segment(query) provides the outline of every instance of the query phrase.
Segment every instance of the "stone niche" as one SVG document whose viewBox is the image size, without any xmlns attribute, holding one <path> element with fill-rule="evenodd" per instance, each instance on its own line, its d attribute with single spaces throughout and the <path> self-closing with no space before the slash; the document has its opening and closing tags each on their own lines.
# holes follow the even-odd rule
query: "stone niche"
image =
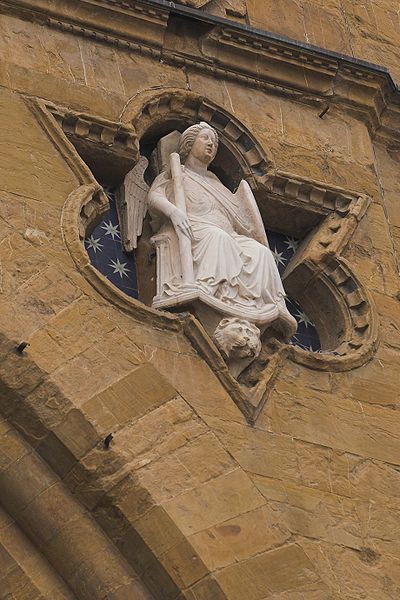
<svg viewBox="0 0 400 600">
<path fill-rule="evenodd" d="M 258 415 L 266 398 L 265 392 L 259 393 L 260 401 L 256 400 L 261 380 L 266 384 L 277 371 L 280 361 L 288 356 L 296 362 L 321 370 L 329 369 L 342 370 L 364 363 L 374 350 L 376 339 L 376 321 L 369 296 L 342 255 L 362 219 L 369 202 L 365 196 L 282 172 L 272 164 L 252 134 L 236 119 L 216 105 L 195 94 L 172 89 L 146 95 L 127 108 L 123 127 L 119 127 L 112 148 L 115 160 L 108 160 L 110 175 L 100 181 L 107 193 L 111 212 L 105 213 L 105 205 L 92 204 L 84 213 L 90 214 L 80 228 L 92 263 L 109 281 L 143 306 L 151 307 L 157 292 L 157 260 L 153 240 L 154 230 L 144 204 L 148 190 L 161 168 L 159 149 L 160 140 L 176 131 L 180 133 L 194 123 L 205 120 L 217 130 L 220 141 L 218 152 L 210 168 L 226 187 L 234 193 L 243 178 L 249 183 L 255 198 L 284 282 L 285 289 L 290 298 L 290 309 L 298 322 L 298 334 L 287 344 L 278 331 L 268 331 L 262 338 L 262 349 L 259 357 L 236 377 L 240 384 L 240 389 L 227 377 L 223 380 L 231 395 L 240 397 L 237 403 L 242 406 L 243 395 L 251 400 L 250 417 L 252 421 L 254 404 Z M 115 227 L 120 228 L 119 257 L 114 256 L 112 273 L 103 271 L 99 255 L 90 243 Z M 206 337 L 188 327 L 187 333 L 195 346 L 217 373 L 224 369 L 224 363 L 211 341 L 211 330 Z M 127 236 L 127 223 L 131 217 L 125 195 L 128 178 L 135 184 L 145 218 L 132 237 Z M 93 140 L 76 144 L 75 139 L 82 128 L 69 131 L 72 116 L 63 117 L 55 106 L 52 111 L 67 135 L 76 145 L 91 168 L 96 163 L 90 150 Z M 167 309 L 181 317 L 190 312 L 206 325 L 207 319 L 201 304 L 190 303 Z M 134 285 L 123 287 L 124 269 L 135 276 Z M 288 254 L 279 245 L 279 237 L 292 246 Z M 124 172 L 116 157 L 123 152 L 125 163 Z M 107 130 L 112 129 L 112 124 L 108 123 Z"/>
<path fill-rule="evenodd" d="M 168 100 L 162 95 L 151 103 L 151 117 L 145 108 L 134 125 L 140 132 L 140 152 L 150 161 L 143 177 L 149 186 L 157 174 L 156 157 L 159 140 L 174 130 L 181 131 L 200 119 L 206 119 L 218 131 L 220 142 L 217 154 L 210 168 L 227 188 L 234 192 L 243 178 L 248 181 L 254 193 L 271 245 L 276 250 L 275 236 L 286 236 L 294 241 L 294 251 L 286 257 L 277 252 L 277 260 L 287 293 L 296 304 L 295 313 L 300 308 L 318 332 L 321 353 L 314 354 L 314 358 L 346 356 L 363 345 L 370 336 L 374 337 L 374 320 L 368 295 L 341 256 L 364 214 L 369 202 L 367 197 L 329 186 L 282 174 L 274 167 L 249 131 L 222 109 L 187 95 L 185 100 L 179 97 L 180 116 L 173 107 L 179 95 L 172 94 Z M 137 254 L 139 261 L 150 256 L 155 260 L 150 248 L 151 227 L 145 225 L 151 219 L 147 215 L 143 234 L 138 242 Z M 139 298 L 149 305 L 156 293 L 155 278 L 146 276 L 141 287 L 139 274 Z M 287 258 L 287 262 L 279 266 L 279 259 Z M 359 301 L 355 301 L 355 293 L 360 295 Z"/>
</svg>

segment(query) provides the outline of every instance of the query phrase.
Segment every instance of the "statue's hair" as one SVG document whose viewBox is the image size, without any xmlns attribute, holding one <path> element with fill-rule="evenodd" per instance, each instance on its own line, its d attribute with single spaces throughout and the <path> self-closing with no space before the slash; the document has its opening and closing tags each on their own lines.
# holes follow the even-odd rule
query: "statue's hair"
<svg viewBox="0 0 400 600">
<path fill-rule="evenodd" d="M 184 164 L 198 135 L 203 129 L 209 129 L 213 132 L 215 140 L 215 149 L 214 154 L 212 158 L 214 159 L 217 151 L 219 140 L 218 135 L 215 129 L 206 122 L 201 122 L 192 126 L 191 126 L 184 131 L 181 136 L 179 148 L 179 152 L 181 159 Z"/>
<path fill-rule="evenodd" d="M 255 340 L 257 340 L 254 349 L 255 355 L 258 355 L 261 349 L 260 332 L 258 327 L 246 320 L 238 318 L 225 318 L 221 320 L 216 329 L 213 337 L 222 353 L 225 358 L 229 358 L 234 350 L 245 346 L 245 340 L 239 340 L 235 334 L 235 326 L 242 326 L 251 332 L 254 336 Z"/>
</svg>

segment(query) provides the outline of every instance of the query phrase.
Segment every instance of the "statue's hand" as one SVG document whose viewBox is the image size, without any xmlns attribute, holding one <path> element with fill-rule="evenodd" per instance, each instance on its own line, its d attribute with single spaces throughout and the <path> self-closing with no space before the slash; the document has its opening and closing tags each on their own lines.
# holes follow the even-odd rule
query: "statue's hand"
<svg viewBox="0 0 400 600">
<path fill-rule="evenodd" d="M 175 207 L 175 210 L 171 213 L 170 218 L 173 225 L 176 231 L 184 233 L 189 239 L 193 239 L 193 234 L 191 226 L 189 220 L 185 214 L 179 209 Z"/>
</svg>

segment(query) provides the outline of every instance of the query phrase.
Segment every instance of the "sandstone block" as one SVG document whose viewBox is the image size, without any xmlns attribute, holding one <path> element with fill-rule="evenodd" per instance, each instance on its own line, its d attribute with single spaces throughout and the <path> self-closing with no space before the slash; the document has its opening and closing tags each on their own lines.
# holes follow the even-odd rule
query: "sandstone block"
<svg viewBox="0 0 400 600">
<path fill-rule="evenodd" d="M 161 561 L 167 571 L 174 574 L 174 579 L 179 589 L 183 589 L 187 588 L 205 577 L 209 572 L 204 563 L 188 540 L 183 540 L 161 557 Z"/>
<path fill-rule="evenodd" d="M 264 504 L 264 500 L 249 479 L 242 470 L 238 469 L 221 476 L 191 491 L 184 493 L 163 505 L 168 513 L 186 535 L 225 521 L 235 516 L 253 509 Z"/>
<path fill-rule="evenodd" d="M 151 362 L 158 371 L 169 381 L 192 408 L 207 424 L 214 423 L 214 419 L 244 423 L 244 416 L 234 403 L 227 392 L 223 389 L 218 380 L 209 367 L 201 359 L 183 354 L 178 355 L 157 348 L 152 357 Z"/>
<path fill-rule="evenodd" d="M 381 555 L 372 548 L 367 547 L 362 550 L 355 552 L 349 549 L 309 540 L 303 540 L 301 545 L 321 575 L 321 578 L 332 592 L 333 597 L 337 596 L 349 600 L 363 593 L 366 588 L 369 599 L 374 600 L 388 600 L 398 594 L 398 583 L 395 578 L 387 577 Z M 386 561 L 391 563 L 391 558 L 387 555 Z M 334 571 L 331 570 L 334 564 Z"/>
<path fill-rule="evenodd" d="M 335 2 L 336 6 L 328 6 L 334 3 L 321 3 L 321 7 L 312 0 L 311 2 L 303 1 L 303 15 L 306 33 L 306 38 L 308 42 L 320 47 L 326 48 L 343 54 L 352 55 L 352 50 L 348 32 L 346 20 L 341 9 L 340 3 Z"/>
<path fill-rule="evenodd" d="M 3 139 L 1 158 L 0 180 L 5 191 L 40 200 L 46 199 L 46 203 L 61 205 L 72 190 L 75 184 L 75 179 L 64 161 L 35 121 L 33 116 L 23 102 L 15 95 L 11 95 L 3 88 L 0 97 Z M 25 147 L 29 147 L 35 152 L 24 152 Z"/>
<path fill-rule="evenodd" d="M 0 573 L 1 571 L 3 577 L 14 568 L 15 568 L 15 562 L 11 555 L 10 555 L 1 543 L 0 544 Z"/>
<path fill-rule="evenodd" d="M 115 486 L 110 494 L 117 507 L 125 517 L 127 521 L 132 523 L 143 515 L 153 507 L 155 503 L 148 492 L 139 484 L 135 478 L 128 478 L 120 484 Z"/>
<path fill-rule="evenodd" d="M 44 472 L 43 467 L 37 459 L 32 456 L 32 452 L 23 456 L 18 461 L 13 463 L 4 471 L 0 475 L 0 485 L 5 492 L 3 495 L 3 501 L 5 506 L 12 509 L 12 514 L 20 511 L 24 508 L 37 496 L 58 480 L 54 474 L 49 477 L 44 476 Z"/>
<path fill-rule="evenodd" d="M 15 568 L 10 571 L 4 576 L 0 576 L 0 584 L 2 593 L 4 598 L 9 598 L 16 597 L 20 600 L 42 600 L 42 596 L 40 592 L 36 587 L 33 581 L 30 580 L 19 566 L 15 566 Z"/>
<path fill-rule="evenodd" d="M 134 468 L 144 467 L 163 457 L 167 458 L 184 446 L 189 444 L 207 432 L 207 428 L 195 413 L 181 397 L 175 395 L 173 399 L 147 413 L 118 431 L 114 443 L 119 452 L 127 458 Z"/>
<path fill-rule="evenodd" d="M 193 586 L 186 592 L 185 597 L 188 600 L 208 600 L 210 597 L 214 600 L 226 600 L 227 597 L 215 579 L 211 577 L 207 577 Z"/>
<path fill-rule="evenodd" d="M 360 549 L 364 544 L 364 534 L 365 513 L 368 507 L 366 502 L 359 501 L 332 494 L 322 493 L 314 489 L 268 480 L 263 480 L 259 476 L 255 481 L 267 500 L 271 501 L 270 505 L 280 516 L 282 521 L 293 534 L 299 534 L 308 538 L 316 538 L 336 544 Z"/>
<path fill-rule="evenodd" d="M 67 527 L 69 522 L 80 517 L 82 513 L 80 506 L 72 500 L 62 483 L 56 483 L 43 491 L 38 497 L 33 499 L 19 514 L 19 521 L 24 524 L 27 531 L 29 531 L 41 549 L 65 527 Z"/>
<path fill-rule="evenodd" d="M 183 541 L 184 537 L 182 533 L 166 512 L 162 506 L 156 506 L 149 511 L 134 522 L 134 528 L 158 558 Z"/>
<path fill-rule="evenodd" d="M 298 479 L 298 468 L 293 441 L 290 437 L 278 435 L 267 431 L 252 428 L 245 425 L 239 425 L 235 423 L 223 422 L 217 429 L 219 437 L 241 467 L 246 471 L 279 478 L 283 470 L 289 478 Z"/>
<path fill-rule="evenodd" d="M 176 391 L 160 373 L 150 364 L 145 364 L 136 368 L 127 375 L 116 381 L 106 389 L 90 399 L 87 403 L 83 405 L 83 410 L 90 410 L 93 415 L 97 411 L 97 406 L 100 409 L 104 408 L 113 415 L 116 422 L 120 425 L 141 417 L 147 412 L 169 401 L 176 395 Z"/>
<path fill-rule="evenodd" d="M 177 427 L 176 436 L 177 449 L 170 448 L 170 453 L 148 464 L 145 463 L 151 460 L 150 454 L 147 459 L 144 454 L 137 462 L 138 466 L 142 467 L 138 473 L 140 481 L 158 502 L 163 502 L 187 490 L 194 488 L 227 472 L 232 471 L 235 465 L 229 456 L 218 442 L 213 434 L 205 434 L 187 442 L 179 437 L 180 432 Z M 168 470 L 170 476 L 166 481 L 165 474 Z M 162 450 L 168 450 L 164 444 Z"/>
<path fill-rule="evenodd" d="M 266 0 L 261 3 L 257 0 L 248 0 L 247 3 L 248 16 L 252 25 L 272 32 L 281 34 L 294 39 L 301 40 L 305 39 L 304 21 L 302 15 L 301 4 L 295 0 L 279 0 L 278 2 Z"/>
<path fill-rule="evenodd" d="M 91 450 L 99 441 L 99 436 L 92 425 L 86 420 L 81 412 L 75 409 L 71 409 L 62 422 L 54 428 L 54 433 L 71 453 L 78 459 Z"/>
<path fill-rule="evenodd" d="M 267 552 L 219 571 L 216 577 L 222 588 L 232 600 L 241 600 L 245 597 L 249 600 L 261 600 L 272 596 L 276 593 L 293 590 L 318 582 L 319 578 L 306 554 L 298 544 L 289 544 L 288 546 Z"/>
<path fill-rule="evenodd" d="M 311 392 L 304 394 L 301 398 L 276 390 L 275 395 L 276 419 L 282 432 L 295 438 L 350 452 L 369 458 L 374 458 L 396 464 L 398 452 L 398 440 L 395 431 L 396 427 L 391 410 L 358 401 L 329 394 L 317 396 Z"/>
<path fill-rule="evenodd" d="M 279 512 L 269 507 L 262 507 L 228 520 L 223 523 L 197 533 L 189 537 L 192 544 L 206 565 L 213 571 L 227 566 L 234 563 L 239 562 L 266 550 L 283 545 L 291 536 Z"/>
<path fill-rule="evenodd" d="M 6 548 L 15 561 L 24 572 L 27 577 L 31 579 L 44 598 L 51 598 L 55 600 L 73 600 L 72 592 L 67 589 L 66 585 L 58 575 L 53 568 L 33 543 L 29 541 L 16 524 L 12 524 L 0 533 L 1 544 Z"/>
</svg>

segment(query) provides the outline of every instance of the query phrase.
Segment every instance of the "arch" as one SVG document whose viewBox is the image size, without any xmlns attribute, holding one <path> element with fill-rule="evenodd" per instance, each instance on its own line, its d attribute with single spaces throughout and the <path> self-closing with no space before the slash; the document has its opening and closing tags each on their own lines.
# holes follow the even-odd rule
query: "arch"
<svg viewBox="0 0 400 600">
<path fill-rule="evenodd" d="M 182 129 L 199 121 L 206 121 L 216 129 L 220 138 L 221 145 L 226 149 L 240 167 L 242 172 L 241 177 L 247 180 L 253 189 L 257 189 L 267 178 L 271 162 L 265 154 L 260 144 L 253 135 L 241 122 L 226 111 L 205 97 L 195 93 L 177 88 L 169 88 L 161 90 L 148 90 L 136 96 L 125 108 L 122 119 L 123 123 L 132 125 L 143 145 L 154 142 L 155 135 L 159 137 L 175 129 Z"/>
</svg>

